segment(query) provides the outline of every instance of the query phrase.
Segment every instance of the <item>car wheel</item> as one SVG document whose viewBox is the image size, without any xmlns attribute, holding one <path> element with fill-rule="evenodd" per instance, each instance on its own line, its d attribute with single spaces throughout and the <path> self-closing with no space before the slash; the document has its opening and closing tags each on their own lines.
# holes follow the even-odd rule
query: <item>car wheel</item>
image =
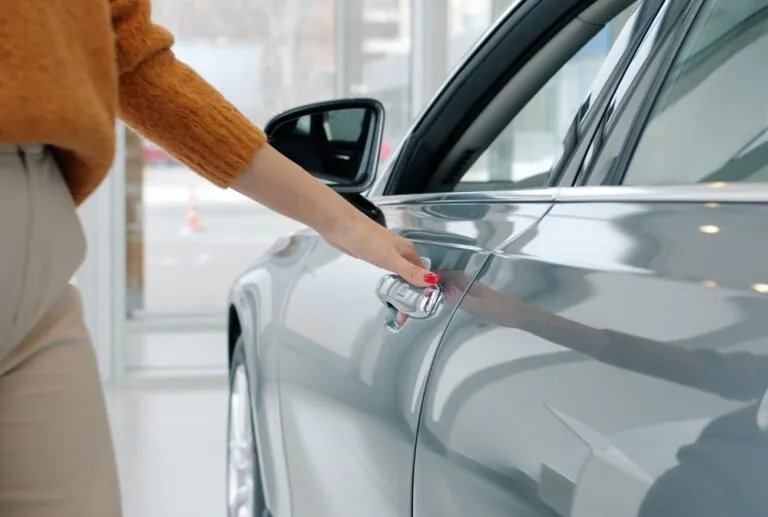
<svg viewBox="0 0 768 517">
<path fill-rule="evenodd" d="M 255 440 L 250 385 L 247 369 L 245 363 L 244 344 L 241 337 L 237 343 L 231 360 L 229 398 L 227 464 L 227 505 L 228 517 L 269 517 L 269 513 L 265 508 Z"/>
</svg>

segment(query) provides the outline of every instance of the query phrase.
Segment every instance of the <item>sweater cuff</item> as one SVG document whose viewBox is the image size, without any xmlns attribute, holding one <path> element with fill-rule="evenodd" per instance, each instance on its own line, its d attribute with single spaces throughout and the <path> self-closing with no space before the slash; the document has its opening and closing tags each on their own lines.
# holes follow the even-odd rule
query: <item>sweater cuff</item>
<svg viewBox="0 0 768 517">
<path fill-rule="evenodd" d="M 220 187 L 228 187 L 246 168 L 255 152 L 263 146 L 266 140 L 265 134 L 252 123 L 208 83 L 188 66 L 175 59 L 171 50 L 165 50 L 154 55 L 120 78 L 120 115 L 123 120 L 141 134 L 156 143 L 180 161 L 202 176 Z"/>
</svg>

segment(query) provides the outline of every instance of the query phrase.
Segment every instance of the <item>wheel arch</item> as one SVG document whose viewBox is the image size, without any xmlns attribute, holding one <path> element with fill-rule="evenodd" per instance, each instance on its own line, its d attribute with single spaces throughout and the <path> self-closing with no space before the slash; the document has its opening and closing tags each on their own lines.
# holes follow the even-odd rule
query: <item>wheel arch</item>
<svg viewBox="0 0 768 517">
<path fill-rule="evenodd" d="M 242 326 L 237 308 L 234 304 L 230 304 L 228 312 L 227 331 L 227 355 L 228 367 L 231 367 L 233 354 L 238 340 L 242 334 Z"/>
</svg>

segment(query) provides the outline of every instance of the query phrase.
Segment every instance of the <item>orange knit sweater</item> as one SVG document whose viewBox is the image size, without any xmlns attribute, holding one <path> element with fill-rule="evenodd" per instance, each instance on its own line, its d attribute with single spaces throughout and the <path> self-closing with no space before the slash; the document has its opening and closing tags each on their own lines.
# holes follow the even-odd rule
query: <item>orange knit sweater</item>
<svg viewBox="0 0 768 517">
<path fill-rule="evenodd" d="M 167 31 L 151 22 L 149 0 L 9 0 L 0 2 L 0 143 L 43 143 L 51 145 L 76 203 L 80 204 L 95 190 L 110 169 L 115 149 L 115 121 L 118 116 L 143 135 L 152 140 L 204 177 L 224 188 L 246 167 L 253 153 L 265 142 L 265 136 L 193 70 L 176 60 L 171 50 L 173 38 Z"/>
</svg>

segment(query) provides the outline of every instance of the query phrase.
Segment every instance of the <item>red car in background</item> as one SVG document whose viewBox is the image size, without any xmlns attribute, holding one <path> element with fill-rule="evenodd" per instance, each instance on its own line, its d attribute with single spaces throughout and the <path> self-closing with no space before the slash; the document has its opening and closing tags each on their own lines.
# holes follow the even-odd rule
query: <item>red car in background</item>
<svg viewBox="0 0 768 517">
<path fill-rule="evenodd" d="M 390 146 L 387 138 L 383 138 L 382 143 L 380 149 L 380 155 L 379 159 L 383 162 L 389 157 L 392 151 L 391 146 Z"/>
</svg>

